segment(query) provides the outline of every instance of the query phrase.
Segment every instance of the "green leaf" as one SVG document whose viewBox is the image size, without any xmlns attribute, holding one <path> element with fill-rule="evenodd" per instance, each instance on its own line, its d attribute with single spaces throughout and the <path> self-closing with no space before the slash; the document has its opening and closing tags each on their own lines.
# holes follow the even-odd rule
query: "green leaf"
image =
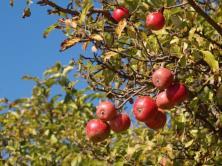
<svg viewBox="0 0 222 166">
<path fill-rule="evenodd" d="M 56 63 L 56 64 L 48 69 L 44 72 L 44 76 L 48 76 L 52 74 L 54 74 L 60 71 L 62 67 L 61 64 L 62 63 Z"/>
<path fill-rule="evenodd" d="M 44 30 L 43 35 L 44 38 L 47 38 L 50 32 L 52 32 L 55 28 L 59 26 L 59 24 L 57 23 L 55 23 L 53 24 Z"/>
<path fill-rule="evenodd" d="M 79 22 L 81 25 L 84 21 L 85 23 L 85 19 L 88 12 L 92 7 L 93 6 L 91 0 L 86 0 L 82 3 L 84 3 L 84 6 L 82 12 L 80 16 Z"/>
<path fill-rule="evenodd" d="M 41 81 L 36 77 L 26 75 L 21 78 L 24 80 L 31 80 L 37 82 L 35 83 L 39 83 Z"/>
<path fill-rule="evenodd" d="M 211 68 L 211 69 L 214 73 L 218 73 L 219 71 L 219 64 L 217 60 L 216 61 L 215 57 L 211 52 L 207 51 L 201 51 L 204 57 L 203 56 L 204 61 L 208 62 L 207 63 Z"/>
</svg>

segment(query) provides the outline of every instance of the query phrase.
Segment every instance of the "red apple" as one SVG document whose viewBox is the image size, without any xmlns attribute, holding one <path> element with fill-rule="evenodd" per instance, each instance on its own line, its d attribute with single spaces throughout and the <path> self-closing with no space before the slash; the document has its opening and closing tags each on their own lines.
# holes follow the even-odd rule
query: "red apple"
<svg viewBox="0 0 222 166">
<path fill-rule="evenodd" d="M 158 109 L 156 116 L 152 119 L 150 119 L 146 122 L 145 123 L 148 127 L 152 129 L 157 130 L 164 127 L 167 119 L 166 113 L 161 109 Z"/>
<path fill-rule="evenodd" d="M 147 96 L 141 96 L 137 98 L 133 106 L 133 111 L 136 119 L 140 121 L 145 122 L 149 119 L 151 119 L 156 116 L 157 110 L 157 106 L 154 100 L 151 98 Z"/>
<path fill-rule="evenodd" d="M 178 83 L 171 85 L 168 89 L 167 87 L 166 94 L 168 99 L 176 104 L 178 104 L 185 100 L 187 96 L 187 91 L 185 85 L 181 84 L 182 83 Z"/>
<path fill-rule="evenodd" d="M 164 91 L 160 93 L 156 96 L 156 103 L 159 108 L 165 109 L 169 109 L 173 108 L 174 104 L 174 102 L 170 100 L 169 99 L 167 96 L 166 91 Z"/>
<path fill-rule="evenodd" d="M 158 12 L 153 12 L 148 15 L 147 14 L 146 21 L 146 25 L 149 29 L 154 30 L 159 30 L 163 28 L 165 23 L 165 19 L 163 15 L 163 11 L 156 11 Z"/>
<path fill-rule="evenodd" d="M 169 69 L 165 68 L 161 67 L 163 68 L 160 68 L 153 73 L 152 77 L 152 81 L 155 87 L 156 87 L 161 90 L 165 89 L 171 85 L 173 80 L 173 76 L 174 77 L 172 73 Z"/>
<path fill-rule="evenodd" d="M 113 16 L 114 20 L 116 20 L 118 22 L 124 18 L 130 17 L 129 16 L 129 10 L 127 8 L 123 7 L 119 7 L 117 8 L 113 11 L 112 18 Z"/>
<path fill-rule="evenodd" d="M 89 121 L 86 126 L 86 135 L 89 140 L 95 142 L 99 142 L 104 140 L 109 136 L 110 132 L 110 126 L 105 122 L 99 119 L 93 119 Z"/>
<path fill-rule="evenodd" d="M 115 107 L 111 102 L 107 101 L 103 101 L 102 103 L 101 101 L 97 107 L 97 109 L 96 114 L 99 119 L 106 121 L 108 121 L 114 118 L 117 114 L 116 108 Z"/>
<path fill-rule="evenodd" d="M 113 131 L 119 133 L 117 132 L 121 132 L 127 130 L 130 126 L 131 121 L 128 115 L 126 114 L 118 114 L 115 118 L 110 121 L 110 126 L 112 131 L 113 129 Z"/>
</svg>

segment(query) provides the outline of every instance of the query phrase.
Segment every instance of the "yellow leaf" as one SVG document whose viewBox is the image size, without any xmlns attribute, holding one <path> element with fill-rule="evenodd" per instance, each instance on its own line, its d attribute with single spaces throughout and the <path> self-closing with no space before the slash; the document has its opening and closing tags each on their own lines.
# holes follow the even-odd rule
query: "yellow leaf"
<svg viewBox="0 0 222 166">
<path fill-rule="evenodd" d="M 70 24 L 73 29 L 74 27 L 74 30 L 77 26 L 77 20 L 72 20 Z"/>
<path fill-rule="evenodd" d="M 104 61 L 107 61 L 108 60 L 112 57 L 117 55 L 118 53 L 111 51 L 107 52 L 104 54 Z"/>
<path fill-rule="evenodd" d="M 214 73 L 219 73 L 219 65 L 218 61 L 217 61 L 212 53 L 208 51 L 201 51 L 204 57 L 203 58 L 206 63 L 207 61 L 207 63 L 211 68 Z"/>
<path fill-rule="evenodd" d="M 74 38 L 68 39 L 66 39 L 66 40 L 62 42 L 60 51 L 63 51 L 73 46 L 81 40 L 81 38 L 75 37 Z"/>
<path fill-rule="evenodd" d="M 183 53 L 185 54 L 188 47 L 188 45 L 185 41 L 183 44 Z"/>
<path fill-rule="evenodd" d="M 51 135 L 50 140 L 51 143 L 54 144 L 58 142 L 58 141 L 55 135 Z"/>
<path fill-rule="evenodd" d="M 130 26 L 128 27 L 127 28 L 127 34 L 130 35 L 128 36 L 132 38 L 136 38 L 136 32 L 134 28 Z"/>
<path fill-rule="evenodd" d="M 90 37 L 90 38 L 98 41 L 102 41 L 103 39 L 101 35 L 97 34 L 92 34 Z"/>
<path fill-rule="evenodd" d="M 179 38 L 178 37 L 174 37 L 170 42 L 170 44 L 178 43 L 179 42 Z"/>
<path fill-rule="evenodd" d="M 118 24 L 117 29 L 116 27 L 115 31 L 118 36 L 119 39 L 121 36 L 122 31 L 123 31 L 127 24 L 127 22 L 125 18 L 121 20 Z"/>
<path fill-rule="evenodd" d="M 191 146 L 193 144 L 194 140 L 193 139 L 189 141 L 190 142 L 185 143 L 185 147 L 187 148 Z"/>
</svg>

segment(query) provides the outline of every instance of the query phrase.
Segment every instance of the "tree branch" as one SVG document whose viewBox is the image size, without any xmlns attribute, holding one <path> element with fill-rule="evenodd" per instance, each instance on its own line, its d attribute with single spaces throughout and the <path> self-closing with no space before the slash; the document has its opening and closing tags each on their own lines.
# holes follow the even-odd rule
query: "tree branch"
<svg viewBox="0 0 222 166">
<path fill-rule="evenodd" d="M 71 14 L 73 16 L 78 16 L 81 14 L 77 11 L 76 11 L 69 9 L 64 8 L 49 0 L 41 0 L 36 3 L 42 6 L 49 6 L 53 8 L 58 9 L 56 10 L 64 13 Z M 116 22 L 113 18 L 108 10 L 100 9 L 96 9 L 92 8 L 87 15 L 90 15 L 94 13 L 98 13 L 98 14 L 100 13 L 104 15 L 105 17 L 111 21 L 116 23 Z"/>
<path fill-rule="evenodd" d="M 164 9 L 173 9 L 174 8 L 186 6 L 188 3 L 189 2 L 184 2 L 186 3 L 179 4 L 172 6 L 164 7 Z"/>
<path fill-rule="evenodd" d="M 207 14 L 193 1 L 195 0 L 188 0 L 188 3 L 193 7 L 196 12 L 206 19 L 206 21 L 219 33 L 222 37 L 222 27 L 221 27 Z"/>
<path fill-rule="evenodd" d="M 52 7 L 58 10 L 59 11 L 64 12 L 62 13 L 67 13 L 73 15 L 79 15 L 79 12 L 68 9 L 66 9 L 57 5 L 57 4 L 51 1 L 47 0 L 41 0 L 36 3 L 43 6 L 47 5 Z"/>
<path fill-rule="evenodd" d="M 209 42 L 216 45 L 217 46 L 222 49 L 222 44 L 221 44 L 207 36 L 202 32 L 202 33 L 198 31 L 194 32 L 199 35 L 201 37 L 205 39 Z"/>
</svg>

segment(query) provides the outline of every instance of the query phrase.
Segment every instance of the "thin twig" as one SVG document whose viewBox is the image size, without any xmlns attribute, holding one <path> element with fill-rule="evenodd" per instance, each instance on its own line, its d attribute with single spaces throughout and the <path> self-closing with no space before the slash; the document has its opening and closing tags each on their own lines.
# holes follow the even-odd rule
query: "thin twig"
<svg viewBox="0 0 222 166">
<path fill-rule="evenodd" d="M 163 8 L 165 9 L 170 9 L 180 7 L 185 6 L 189 3 L 187 2 L 180 4 L 166 7 Z"/>
<path fill-rule="evenodd" d="M 165 55 L 165 53 L 161 43 L 157 35 L 155 34 L 154 34 L 160 48 L 163 55 Z"/>
<path fill-rule="evenodd" d="M 194 32 L 197 34 L 201 37 L 205 39 L 209 42 L 219 47 L 220 48 L 222 48 L 222 44 L 221 44 L 207 36 L 205 34 L 198 31 Z"/>
<path fill-rule="evenodd" d="M 142 91 L 148 87 L 144 86 L 142 87 L 131 95 L 129 96 L 131 97 L 129 97 L 122 102 L 117 108 L 118 109 L 122 108 L 123 106 L 124 105 L 133 97 L 138 94 Z"/>
<path fill-rule="evenodd" d="M 188 0 L 188 3 L 193 7 L 195 11 L 203 17 L 204 17 L 207 22 L 222 36 L 222 27 L 217 24 L 213 19 L 198 6 L 194 0 Z"/>
</svg>

